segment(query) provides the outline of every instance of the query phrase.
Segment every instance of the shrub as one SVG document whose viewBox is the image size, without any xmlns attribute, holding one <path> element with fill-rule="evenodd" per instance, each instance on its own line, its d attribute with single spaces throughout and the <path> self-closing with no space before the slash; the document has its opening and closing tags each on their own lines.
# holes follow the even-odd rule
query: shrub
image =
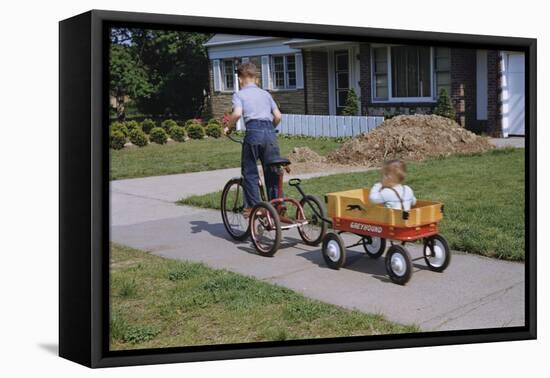
<svg viewBox="0 0 550 378">
<path fill-rule="evenodd" d="M 358 114 L 359 110 L 359 106 L 358 104 L 359 100 L 357 95 L 354 89 L 350 89 L 347 96 L 344 109 L 343 108 L 342 114 L 346 116 L 355 116 Z"/>
<path fill-rule="evenodd" d="M 160 144 L 165 144 L 167 141 L 168 136 L 164 129 L 159 127 L 156 127 L 150 130 L 150 140 L 155 143 Z"/>
<path fill-rule="evenodd" d="M 220 125 L 211 123 L 206 126 L 205 131 L 206 135 L 210 137 L 216 138 L 220 138 L 222 134 L 222 130 Z"/>
<path fill-rule="evenodd" d="M 219 119 L 215 118 L 211 118 L 208 122 L 207 126 L 208 125 L 214 124 L 217 125 L 221 127 L 222 126 L 222 122 Z"/>
<path fill-rule="evenodd" d="M 187 127 L 187 133 L 190 138 L 195 139 L 203 139 L 205 135 L 205 130 L 200 124 L 194 123 Z"/>
<path fill-rule="evenodd" d="M 140 129 L 140 126 L 138 122 L 136 121 L 128 121 L 124 123 L 128 131 L 128 136 L 133 130 Z"/>
<path fill-rule="evenodd" d="M 142 147 L 147 145 L 148 144 L 148 140 L 147 136 L 144 131 L 138 128 L 138 129 L 131 130 L 129 134 L 129 139 L 131 143 L 139 147 Z"/>
<path fill-rule="evenodd" d="M 125 136 L 129 135 L 128 134 L 128 130 L 125 124 L 117 121 L 118 122 L 113 122 L 110 129 L 111 133 L 116 132 L 116 131 L 120 132 Z"/>
<path fill-rule="evenodd" d="M 195 119 L 190 119 L 185 122 L 184 125 L 185 128 L 189 127 L 189 126 L 197 124 L 198 125 L 202 126 L 202 119 L 198 118 L 193 118 Z"/>
<path fill-rule="evenodd" d="M 170 137 L 175 141 L 180 142 L 184 142 L 185 140 L 186 135 L 184 127 L 178 126 L 173 126 L 170 130 Z"/>
<path fill-rule="evenodd" d="M 156 127 L 156 123 L 151 119 L 144 119 L 141 123 L 141 127 L 143 131 L 147 134 L 149 134 L 152 128 Z"/>
<path fill-rule="evenodd" d="M 126 138 L 124 134 L 120 131 L 118 130 L 114 130 L 116 131 L 111 131 L 110 140 L 110 148 L 118 150 L 123 148 L 125 143 L 126 143 Z"/>
<path fill-rule="evenodd" d="M 161 124 L 162 129 L 167 133 L 169 133 L 172 127 L 177 126 L 177 122 L 171 119 L 164 120 Z"/>
<path fill-rule="evenodd" d="M 194 119 L 190 119 L 186 121 L 185 120 L 184 127 L 187 128 L 192 125 L 196 123 Z"/>
<path fill-rule="evenodd" d="M 442 116 L 454 120 L 455 118 L 455 112 L 453 107 L 451 103 L 451 100 L 446 90 L 442 88 L 439 93 L 439 95 L 436 106 L 433 113 L 436 115 Z"/>
</svg>

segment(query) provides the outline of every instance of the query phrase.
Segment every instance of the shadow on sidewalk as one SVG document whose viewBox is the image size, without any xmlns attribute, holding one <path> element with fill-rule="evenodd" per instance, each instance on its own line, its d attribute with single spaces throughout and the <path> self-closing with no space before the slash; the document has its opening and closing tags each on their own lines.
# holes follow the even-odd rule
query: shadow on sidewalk
<svg viewBox="0 0 550 378">
<path fill-rule="evenodd" d="M 216 237 L 227 240 L 232 241 L 239 243 L 230 237 L 224 227 L 223 223 L 210 223 L 206 221 L 191 221 L 191 232 L 194 234 L 203 232 L 207 232 Z"/>
<path fill-rule="evenodd" d="M 289 240 L 284 238 L 281 241 L 279 248 L 275 255 L 270 257 L 275 257 L 280 253 L 285 253 L 284 250 L 290 248 L 297 247 L 297 242 L 293 240 Z M 248 253 L 254 254 L 258 254 L 249 238 L 244 242 L 248 242 L 248 246 L 238 246 L 237 248 Z"/>
<path fill-rule="evenodd" d="M 392 282 L 388 277 L 385 266 L 385 260 L 384 256 L 377 259 L 370 258 L 363 252 L 348 249 L 346 255 L 346 263 L 342 270 L 349 270 L 367 274 L 381 281 L 390 283 Z M 325 262 L 320 249 L 312 251 L 307 251 L 297 254 L 322 268 L 330 269 Z M 424 265 L 417 263 L 417 261 L 423 261 L 423 258 L 413 258 L 413 273 L 420 270 L 430 270 Z"/>
</svg>

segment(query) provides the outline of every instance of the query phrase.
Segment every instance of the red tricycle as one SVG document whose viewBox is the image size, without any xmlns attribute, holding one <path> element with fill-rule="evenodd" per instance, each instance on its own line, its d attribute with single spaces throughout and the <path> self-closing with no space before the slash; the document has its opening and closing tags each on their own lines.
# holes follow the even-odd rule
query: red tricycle
<svg viewBox="0 0 550 378">
<path fill-rule="evenodd" d="M 264 185 L 261 177 L 258 183 L 261 199 L 252 209 L 248 217 L 244 213 L 244 190 L 242 177 L 235 177 L 227 182 L 222 192 L 221 203 L 221 214 L 225 228 L 231 237 L 236 240 L 244 240 L 250 236 L 257 252 L 264 256 L 273 256 L 279 248 L 283 230 L 297 228 L 300 236 L 305 244 L 315 246 L 320 244 L 326 233 L 327 228 L 325 208 L 317 197 L 304 193 L 300 185 L 301 180 L 296 178 L 289 180 L 289 185 L 297 190 L 301 196 L 300 200 L 288 197 L 273 198 L 268 202 Z M 279 158 L 266 162 L 263 169 L 276 169 L 278 176 L 278 193 L 283 193 L 283 185 L 284 171 L 290 172 L 290 160 L 280 157 Z M 228 135 L 231 140 L 242 144 L 242 140 Z"/>
</svg>

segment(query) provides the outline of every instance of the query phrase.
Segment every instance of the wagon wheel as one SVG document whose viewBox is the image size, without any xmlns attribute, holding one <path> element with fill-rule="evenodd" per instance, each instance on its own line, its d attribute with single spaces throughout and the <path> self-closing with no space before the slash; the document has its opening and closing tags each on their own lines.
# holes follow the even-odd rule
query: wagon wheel
<svg viewBox="0 0 550 378">
<path fill-rule="evenodd" d="M 244 216 L 243 211 L 245 206 L 244 203 L 244 189 L 242 185 L 242 178 L 235 178 L 227 182 L 222 192 L 221 203 L 221 213 L 224 226 L 226 230 L 233 239 L 242 241 L 249 236 L 249 221 Z"/>
<path fill-rule="evenodd" d="M 319 216 L 326 218 L 326 211 L 321 202 L 315 196 L 307 195 L 300 201 L 300 205 L 302 206 L 305 218 L 309 222 L 306 225 L 298 227 L 298 231 L 305 244 L 313 246 L 317 246 L 322 241 L 327 229 L 327 225 Z M 296 217 L 297 221 L 303 220 L 298 209 L 297 208 Z"/>
<path fill-rule="evenodd" d="M 260 202 L 252 208 L 250 219 L 250 233 L 253 244 L 256 250 L 260 255 L 269 257 L 274 255 L 278 249 L 280 244 L 282 231 L 279 216 L 274 207 L 269 202 Z"/>
<path fill-rule="evenodd" d="M 393 282 L 401 285 L 405 285 L 410 279 L 412 275 L 412 264 L 410 255 L 407 250 L 403 247 L 398 245 L 392 245 L 388 250 L 385 260 L 386 269 L 388 274 L 390 278 Z"/>
<path fill-rule="evenodd" d="M 334 269 L 338 269 L 344 266 L 346 261 L 346 249 L 345 245 L 343 241 L 339 235 L 333 232 L 328 232 L 323 239 L 322 248 L 323 257 L 326 263 L 330 268 Z"/>
<path fill-rule="evenodd" d="M 430 270 L 438 272 L 443 272 L 448 266 L 451 260 L 451 253 L 447 242 L 445 238 L 440 235 L 435 235 L 426 239 L 424 243 L 424 249 L 423 249 L 425 261 Z"/>
<path fill-rule="evenodd" d="M 368 236 L 362 237 L 362 243 L 365 251 L 367 255 L 371 258 L 376 259 L 380 257 L 384 253 L 386 246 L 386 239 L 378 237 Z"/>
</svg>

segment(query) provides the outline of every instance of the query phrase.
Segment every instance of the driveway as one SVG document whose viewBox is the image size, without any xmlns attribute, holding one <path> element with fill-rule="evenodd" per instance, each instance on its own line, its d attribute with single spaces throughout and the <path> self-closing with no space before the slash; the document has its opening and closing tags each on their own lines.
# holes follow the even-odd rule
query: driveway
<svg viewBox="0 0 550 378">
<path fill-rule="evenodd" d="M 327 268 L 322 258 L 319 247 L 309 247 L 302 244 L 296 231 L 286 231 L 280 251 L 272 258 L 258 256 L 249 242 L 238 243 L 228 238 L 218 211 L 175 205 L 175 201 L 185 196 L 210 192 L 221 189 L 228 179 L 239 174 L 238 168 L 215 171 L 115 181 L 111 183 L 111 241 L 144 250 L 166 258 L 202 262 L 214 268 L 222 268 L 286 287 L 312 298 L 337 305 L 370 313 L 381 313 L 389 320 L 408 324 L 415 323 L 423 330 L 428 331 L 519 326 L 524 325 L 524 280 L 525 274 L 524 265 L 454 251 L 450 267 L 442 274 L 429 271 L 425 266 L 419 246 L 411 245 L 409 249 L 414 259 L 414 275 L 405 287 L 393 284 L 386 276 L 383 259 L 373 260 L 366 257 L 359 247 L 349 251 L 348 266 L 338 271 Z M 305 178 L 315 175 L 300 175 Z"/>
</svg>

